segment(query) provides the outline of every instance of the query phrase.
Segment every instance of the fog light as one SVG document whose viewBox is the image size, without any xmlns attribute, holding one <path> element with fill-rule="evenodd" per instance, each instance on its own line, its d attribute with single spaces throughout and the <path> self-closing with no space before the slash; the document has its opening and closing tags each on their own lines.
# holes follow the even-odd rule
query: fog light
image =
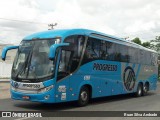
<svg viewBox="0 0 160 120">
<path fill-rule="evenodd" d="M 47 95 L 43 98 L 46 100 L 48 100 L 50 96 L 51 95 Z"/>
</svg>

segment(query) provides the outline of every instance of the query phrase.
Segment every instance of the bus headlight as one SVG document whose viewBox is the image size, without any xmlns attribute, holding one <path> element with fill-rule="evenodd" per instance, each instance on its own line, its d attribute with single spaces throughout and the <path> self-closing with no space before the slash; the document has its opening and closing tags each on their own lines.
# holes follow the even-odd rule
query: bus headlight
<svg viewBox="0 0 160 120">
<path fill-rule="evenodd" d="M 10 86 L 11 90 L 15 90 L 13 91 L 17 90 L 11 85 Z"/>
<path fill-rule="evenodd" d="M 46 92 L 47 91 L 51 90 L 54 86 L 55 85 L 51 85 L 51 86 L 46 87 L 39 90 L 38 93 Z"/>
</svg>

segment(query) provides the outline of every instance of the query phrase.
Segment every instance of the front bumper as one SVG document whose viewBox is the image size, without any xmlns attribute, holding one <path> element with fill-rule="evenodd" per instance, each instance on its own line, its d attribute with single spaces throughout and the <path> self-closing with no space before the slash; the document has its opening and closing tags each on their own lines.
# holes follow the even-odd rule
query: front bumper
<svg viewBox="0 0 160 120">
<path fill-rule="evenodd" d="M 15 91 L 10 89 L 11 97 L 12 99 L 19 100 L 30 101 L 35 102 L 50 103 L 55 103 L 54 89 L 51 90 L 43 93 L 31 94 L 23 93 Z M 30 98 L 29 99 L 25 99 L 26 96 Z M 47 95 L 47 98 L 49 95 L 49 98 L 47 99 L 45 99 Z"/>
</svg>

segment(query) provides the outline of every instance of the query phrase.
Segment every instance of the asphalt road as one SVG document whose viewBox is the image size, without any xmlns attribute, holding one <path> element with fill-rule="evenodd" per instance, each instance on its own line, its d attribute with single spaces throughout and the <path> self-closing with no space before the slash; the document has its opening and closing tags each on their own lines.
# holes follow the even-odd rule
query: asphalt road
<svg viewBox="0 0 160 120">
<path fill-rule="evenodd" d="M 48 111 L 52 112 L 57 111 L 160 111 L 160 83 L 158 83 L 158 87 L 156 91 L 149 92 L 147 96 L 139 97 L 138 98 L 133 96 L 132 94 L 126 95 L 120 95 L 116 96 L 93 99 L 88 106 L 82 107 L 77 107 L 74 102 L 65 103 L 53 104 L 44 104 L 32 102 L 23 101 L 19 101 L 13 100 L 9 98 L 0 99 L 0 111 L 42 111 Z M 97 118 L 98 120 L 104 118 Z M 160 118 L 153 118 L 158 120 Z M 52 118 L 47 118 L 50 119 Z M 91 119 L 93 118 L 88 118 Z"/>
</svg>

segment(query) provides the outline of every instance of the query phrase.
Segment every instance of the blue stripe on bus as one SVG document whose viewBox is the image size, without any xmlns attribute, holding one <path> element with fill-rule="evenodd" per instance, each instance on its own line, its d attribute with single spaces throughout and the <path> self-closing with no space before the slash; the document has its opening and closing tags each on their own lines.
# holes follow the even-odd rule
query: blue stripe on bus
<svg viewBox="0 0 160 120">
<path fill-rule="evenodd" d="M 132 64 L 132 68 L 134 69 L 135 68 L 135 64 Z"/>
</svg>

